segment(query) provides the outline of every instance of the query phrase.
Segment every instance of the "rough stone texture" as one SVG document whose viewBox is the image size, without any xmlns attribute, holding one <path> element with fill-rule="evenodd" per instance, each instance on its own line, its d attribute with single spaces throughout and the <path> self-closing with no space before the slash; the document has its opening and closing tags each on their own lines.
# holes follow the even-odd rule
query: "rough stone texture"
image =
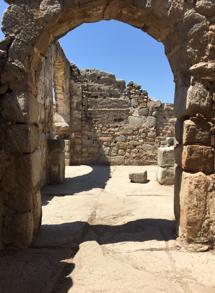
<svg viewBox="0 0 215 293">
<path fill-rule="evenodd" d="M 166 141 L 167 146 L 165 146 L 158 148 L 158 168 L 156 177 L 158 182 L 162 185 L 173 185 L 174 183 L 174 176 L 175 170 L 174 165 L 175 161 L 174 150 L 174 146 L 171 145 L 174 144 L 174 139 L 170 138 L 167 138 Z"/>
<path fill-rule="evenodd" d="M 190 174 L 183 171 L 182 178 L 182 187 L 180 191 L 180 228 L 181 236 L 185 237 L 185 239 L 199 243 L 204 242 L 212 243 L 215 235 L 214 232 L 214 208 L 213 204 L 215 192 L 215 186 L 214 175 L 208 176 L 201 172 Z M 193 205 L 195 205 L 195 209 L 193 209 Z"/>
<path fill-rule="evenodd" d="M 172 147 L 162 147 L 158 148 L 158 165 L 161 167 L 170 167 L 174 166 L 174 147 L 170 146 Z"/>
<path fill-rule="evenodd" d="M 39 85 L 40 80 L 52 91 L 52 84 L 49 84 L 50 79 L 40 79 L 41 71 L 47 73 L 44 66 L 46 53 L 51 43 L 80 24 L 98 21 L 104 19 L 115 19 L 129 24 L 141 29 L 164 44 L 166 54 L 173 72 L 176 85 L 175 96 L 175 111 L 181 126 L 182 121 L 198 117 L 204 118 L 206 122 L 214 124 L 214 80 L 215 76 L 214 45 L 215 34 L 214 17 L 215 1 L 186 1 L 182 0 L 164 1 L 101 0 L 79 1 L 66 1 L 62 0 L 48 1 L 42 1 L 10 0 L 10 8 L 4 14 L 2 28 L 7 38 L 0 43 L 0 100 L 5 102 L 0 102 L 1 140 L 1 172 L 4 180 L 1 180 L 1 231 L 0 239 L 4 246 L 20 243 L 24 246 L 29 245 L 32 239 L 34 225 L 32 225 L 33 207 L 24 212 L 19 205 L 19 201 L 28 202 L 35 192 L 31 175 L 35 169 L 36 160 L 32 160 L 33 154 L 12 153 L 7 149 L 6 144 L 12 146 L 14 140 L 9 135 L 9 142 L 5 139 L 8 126 L 23 123 L 30 127 L 34 124 L 39 126 L 39 137 L 43 138 L 42 144 L 45 148 L 46 135 L 48 135 L 49 123 L 46 119 L 52 115 L 44 100 L 44 87 Z M 194 141 L 186 149 L 186 159 L 192 167 L 192 173 L 205 169 L 209 176 L 214 173 L 214 168 L 206 167 L 206 161 L 213 159 L 214 152 L 201 145 L 198 139 L 197 145 Z M 7 194 L 5 183 L 8 179 L 13 190 L 20 183 L 16 204 L 13 209 L 7 207 Z M 185 214 L 184 218 L 188 217 L 190 209 L 196 215 L 198 208 L 194 201 L 190 201 L 189 209 L 184 207 Z M 22 173 L 10 180 L 7 174 L 13 173 L 17 166 L 22 166 Z M 26 144 L 31 151 L 31 136 L 28 132 L 25 137 Z M 202 155 L 207 150 L 203 156 L 193 170 L 196 154 Z M 181 231 L 186 230 L 186 222 L 181 221 Z M 214 241 L 209 232 L 204 237 L 209 240 Z M 76 123 L 81 118 L 78 114 L 74 119 Z M 203 188 L 206 180 L 204 176 L 201 182 Z M 183 169 L 182 159 L 183 155 L 178 162 Z M 18 237 L 14 228 L 18 224 Z M 76 93 L 81 90 L 78 86 L 74 89 Z M 190 240 L 190 236 L 185 234 L 185 240 Z M 45 124 L 40 123 L 42 116 Z M 41 158 L 44 153 L 40 150 Z M 50 99 L 50 106 L 54 99 Z M 35 114 L 38 108 L 39 115 Z M 42 148 L 39 142 L 38 149 Z M 183 145 L 183 140 L 178 142 Z M 43 115 L 47 112 L 51 115 Z M 155 119 L 150 119 L 150 123 Z M 17 146 L 22 145 L 17 142 Z"/>
<path fill-rule="evenodd" d="M 145 172 L 137 173 L 133 173 L 129 174 L 129 178 L 132 183 L 147 183 L 148 181 L 147 175 L 147 171 L 143 171 Z"/>
<path fill-rule="evenodd" d="M 176 163 L 187 172 L 198 172 L 198 169 L 206 174 L 213 174 L 214 172 L 214 148 L 210 146 L 193 145 L 189 145 L 181 146 L 183 145 L 178 145 L 177 147 L 176 145 L 175 153 Z"/>
<path fill-rule="evenodd" d="M 174 177 L 175 169 L 174 167 L 162 167 L 158 166 L 157 175 L 156 174 L 157 178 L 157 181 L 162 185 L 172 185 L 174 184 L 174 180 L 175 176 Z"/>
<path fill-rule="evenodd" d="M 81 89 L 78 95 L 76 90 L 72 91 L 71 96 L 72 103 L 71 110 L 72 121 L 75 121 L 71 125 L 72 133 L 71 164 L 83 164 L 87 163 L 94 164 L 139 165 L 154 164 L 157 159 L 157 148 L 161 143 L 164 136 L 173 136 L 175 119 L 173 112 L 173 105 L 169 104 L 163 104 L 159 101 L 154 101 L 150 99 L 146 90 L 141 89 L 141 87 L 133 82 L 129 82 L 126 87 L 125 81 L 116 79 L 114 75 L 96 70 L 84 70 L 80 71 L 72 64 L 72 88 L 79 86 Z"/>
</svg>

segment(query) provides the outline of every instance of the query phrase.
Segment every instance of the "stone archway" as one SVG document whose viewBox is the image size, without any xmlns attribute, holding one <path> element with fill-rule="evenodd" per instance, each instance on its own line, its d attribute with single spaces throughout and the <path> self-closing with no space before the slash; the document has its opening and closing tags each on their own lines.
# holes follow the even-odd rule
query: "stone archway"
<svg viewBox="0 0 215 293">
<path fill-rule="evenodd" d="M 42 60 L 49 45 L 55 40 L 74 28 L 85 22 L 93 22 L 105 19 L 114 19 L 128 23 L 146 32 L 164 44 L 167 57 L 173 71 L 176 85 L 175 100 L 175 110 L 178 121 L 176 127 L 176 136 L 178 143 L 176 150 L 176 159 L 177 165 L 175 189 L 175 211 L 177 220 L 179 224 L 179 233 L 181 238 L 189 242 L 214 242 L 215 236 L 215 214 L 214 139 L 214 131 L 214 110 L 213 106 L 214 94 L 215 60 L 214 62 L 215 34 L 214 17 L 215 5 L 213 0 L 184 1 L 150 0 L 85 0 L 81 1 L 49 0 L 28 1 L 24 0 L 7 0 L 10 6 L 4 16 L 3 23 L 3 30 L 6 37 L 0 45 L 0 53 L 1 135 L 1 189 L 2 195 L 0 201 L 0 237 L 2 247 L 12 246 L 25 247 L 29 246 L 40 225 L 41 208 L 39 186 L 40 177 L 37 173 L 38 153 L 38 137 L 40 133 L 38 125 L 38 103 L 36 99 L 38 92 L 38 77 Z"/>
</svg>

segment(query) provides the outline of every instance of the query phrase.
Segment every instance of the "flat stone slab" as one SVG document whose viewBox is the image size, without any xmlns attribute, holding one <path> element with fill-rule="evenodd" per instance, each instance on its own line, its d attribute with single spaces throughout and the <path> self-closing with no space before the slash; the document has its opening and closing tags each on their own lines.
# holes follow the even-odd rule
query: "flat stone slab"
<svg viewBox="0 0 215 293">
<path fill-rule="evenodd" d="M 147 175 L 147 171 L 143 171 L 145 172 L 137 173 L 133 173 L 129 174 L 129 178 L 132 183 L 147 183 L 148 181 Z"/>
</svg>

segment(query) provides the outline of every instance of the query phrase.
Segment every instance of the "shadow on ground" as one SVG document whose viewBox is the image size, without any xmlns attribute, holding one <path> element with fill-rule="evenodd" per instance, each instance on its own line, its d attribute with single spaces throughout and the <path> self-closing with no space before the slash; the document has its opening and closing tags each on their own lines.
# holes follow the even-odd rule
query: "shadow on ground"
<svg viewBox="0 0 215 293">
<path fill-rule="evenodd" d="M 13 249 L 2 251 L 0 253 L 0 292 L 3 293 L 39 293 L 46 293 L 48 292 L 57 293 L 58 280 L 61 279 L 64 285 L 60 292 L 65 293 L 73 286 L 72 279 L 67 277 L 74 269 L 74 264 L 68 261 L 76 254 L 77 249 L 53 249 L 42 248 L 40 249 Z"/>
<path fill-rule="evenodd" d="M 161 241 L 166 241 L 176 239 L 175 221 L 168 220 L 164 219 L 142 219 L 138 220 L 132 221 L 122 225 L 111 226 L 109 225 L 91 225 L 86 222 L 81 222 L 66 223 L 58 225 L 43 225 L 37 238 L 34 243 L 35 248 L 36 247 L 46 246 L 50 247 L 55 246 L 65 247 L 69 247 L 71 243 L 75 243 L 78 245 L 86 241 L 96 241 L 100 244 L 106 244 L 124 242 L 141 242 L 154 240 Z"/>
<path fill-rule="evenodd" d="M 108 180 L 111 178 L 110 171 L 110 166 L 106 165 L 107 166 L 92 166 L 94 165 L 90 166 L 92 170 L 90 173 L 72 178 L 66 178 L 63 183 L 63 184 L 52 185 L 48 185 L 46 186 L 42 189 L 43 205 L 47 205 L 53 196 L 57 196 L 72 195 L 86 191 L 88 191 L 95 188 L 99 188 L 104 189 L 106 185 Z"/>
</svg>

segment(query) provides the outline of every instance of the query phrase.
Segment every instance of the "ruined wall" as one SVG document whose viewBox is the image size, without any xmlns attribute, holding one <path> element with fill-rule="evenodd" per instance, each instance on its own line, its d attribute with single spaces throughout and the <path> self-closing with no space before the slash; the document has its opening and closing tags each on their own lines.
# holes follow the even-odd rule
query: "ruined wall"
<svg viewBox="0 0 215 293">
<path fill-rule="evenodd" d="M 175 212 L 179 226 L 179 236 L 187 242 L 213 244 L 215 240 L 214 225 L 215 221 L 214 206 L 214 166 L 210 164 L 214 157 L 214 114 L 215 42 L 215 0 L 169 0 L 156 1 L 108 0 L 68 1 L 61 0 L 45 1 L 8 0 L 10 6 L 4 15 L 2 27 L 6 37 L 0 44 L 0 162 L 0 238 L 4 248 L 8 245 L 26 247 L 30 245 L 35 232 L 39 227 L 36 214 L 40 213 L 41 205 L 38 200 L 37 178 L 35 174 L 37 163 L 35 159 L 35 151 L 39 146 L 39 142 L 33 138 L 38 122 L 37 84 L 40 66 L 49 46 L 52 42 L 81 24 L 103 20 L 115 19 L 134 26 L 142 30 L 164 44 L 166 54 L 174 75 L 176 85 L 175 98 L 175 111 L 177 119 L 176 136 L 178 144 L 177 166 L 175 181 Z M 208 132 L 202 128 L 202 122 L 209 124 L 210 145 L 203 139 Z M 190 132 L 185 123 L 194 123 Z M 204 135 L 198 137 L 199 129 Z M 78 114 L 75 120 L 81 119 Z M 76 93 L 80 90 L 77 86 Z"/>
<path fill-rule="evenodd" d="M 96 70 L 83 70 L 77 73 L 77 68 L 72 77 L 74 77 L 72 89 L 75 85 L 80 87 L 79 95 L 72 95 L 73 105 L 71 109 L 71 115 L 75 116 L 79 115 L 79 122 L 76 118 L 76 124 L 72 125 L 71 156 L 71 164 L 87 163 L 96 164 L 111 164 L 138 165 L 155 164 L 157 160 L 157 149 L 166 136 L 174 136 L 174 127 L 175 121 L 172 104 L 163 104 L 159 101 L 154 101 L 150 99 L 146 90 L 142 90 L 140 86 L 132 82 L 126 86 L 125 81 L 116 79 L 114 75 Z"/>
</svg>

